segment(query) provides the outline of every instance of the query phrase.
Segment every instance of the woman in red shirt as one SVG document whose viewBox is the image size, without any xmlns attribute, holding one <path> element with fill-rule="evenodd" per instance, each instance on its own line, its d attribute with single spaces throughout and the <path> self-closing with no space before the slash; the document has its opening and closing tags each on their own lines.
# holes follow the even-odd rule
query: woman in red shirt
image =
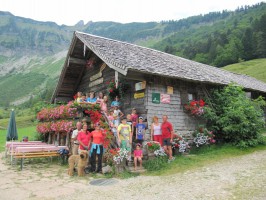
<svg viewBox="0 0 266 200">
<path fill-rule="evenodd" d="M 102 173 L 102 164 L 103 148 L 103 144 L 104 138 L 103 133 L 100 128 L 100 126 L 97 122 L 94 126 L 95 126 L 95 130 L 90 133 L 92 134 L 91 136 L 92 138 L 89 145 L 91 144 L 90 154 L 91 158 L 90 160 L 91 164 L 91 172 L 95 172 L 96 171 L 98 173 Z M 97 171 L 96 169 L 96 154 L 97 156 L 98 160 Z"/>
<path fill-rule="evenodd" d="M 87 124 L 84 124 L 82 129 L 80 130 L 82 131 L 79 131 L 77 139 L 79 142 L 79 148 L 78 152 L 80 153 L 81 150 L 89 150 L 89 144 L 91 137 L 91 133 L 86 129 L 88 128 Z"/>
</svg>

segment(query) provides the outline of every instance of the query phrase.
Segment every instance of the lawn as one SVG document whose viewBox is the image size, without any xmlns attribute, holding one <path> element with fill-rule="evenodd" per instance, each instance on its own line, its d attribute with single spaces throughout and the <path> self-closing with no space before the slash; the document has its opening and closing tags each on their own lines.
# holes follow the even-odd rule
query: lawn
<svg viewBox="0 0 266 200">
<path fill-rule="evenodd" d="M 22 128 L 31 127 L 36 125 L 36 116 L 34 115 L 25 115 L 23 116 L 17 116 L 15 117 L 16 121 L 16 124 L 18 128 Z M 6 118 L 4 119 L 0 119 L 0 130 L 3 129 L 7 129 L 9 121 L 10 118 Z"/>
<path fill-rule="evenodd" d="M 189 155 L 183 156 L 185 155 L 178 155 L 174 161 L 169 164 L 167 163 L 167 159 L 165 159 L 161 162 L 150 160 L 152 161 L 146 161 L 145 166 L 149 165 L 148 168 L 149 169 L 146 175 L 169 175 L 194 169 L 199 167 L 206 166 L 213 163 L 220 161 L 224 159 L 250 154 L 256 151 L 266 150 L 266 146 L 262 145 L 252 148 L 244 149 L 240 149 L 232 145 L 226 144 L 228 145 L 218 145 L 206 146 L 198 148 L 194 148 Z"/>
<path fill-rule="evenodd" d="M 29 140 L 35 140 L 36 134 L 37 136 L 36 130 L 36 126 L 29 126 L 31 127 L 19 128 L 18 129 L 18 141 L 21 141 L 24 136 L 28 136 Z M 4 151 L 5 149 L 6 136 L 7 130 L 0 130 L 0 152 Z"/>
</svg>

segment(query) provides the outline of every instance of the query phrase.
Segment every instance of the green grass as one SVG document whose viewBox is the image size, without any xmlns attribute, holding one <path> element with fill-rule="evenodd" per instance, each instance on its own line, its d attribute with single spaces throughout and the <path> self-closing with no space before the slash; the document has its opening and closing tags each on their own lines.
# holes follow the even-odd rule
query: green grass
<svg viewBox="0 0 266 200">
<path fill-rule="evenodd" d="M 36 116 L 34 115 L 24 115 L 26 116 L 22 116 L 16 117 L 16 124 L 17 128 L 25 128 L 30 126 L 34 126 L 36 124 L 35 120 L 36 122 Z M 9 118 L 4 118 L 6 119 L 0 119 L 0 130 L 3 129 L 7 129 L 9 121 Z"/>
<path fill-rule="evenodd" d="M 234 146 L 230 145 L 213 145 L 211 146 L 206 146 L 199 149 L 196 149 L 186 156 L 176 156 L 176 159 L 172 162 L 170 164 L 166 163 L 162 164 L 162 168 L 159 170 L 155 170 L 149 171 L 145 174 L 148 175 L 169 175 L 195 169 L 199 167 L 202 167 L 220 161 L 224 159 L 240 156 L 252 153 L 256 151 L 266 150 L 266 146 L 265 145 L 261 145 L 253 148 L 244 149 L 240 149 Z M 146 163 L 148 162 L 150 161 L 146 161 Z M 144 166 L 146 165 L 145 163 Z"/>
<path fill-rule="evenodd" d="M 230 65 L 223 67 L 223 69 L 241 74 L 245 74 L 255 78 L 264 82 L 266 82 L 266 58 L 261 58 L 263 59 L 256 59 L 248 61 Z"/>
<path fill-rule="evenodd" d="M 7 76 L 1 77 L 0 87 L 1 89 L 0 98 L 1 100 L 0 105 L 5 106 L 7 106 L 9 102 L 12 102 L 12 100 L 17 100 L 21 97 L 24 97 L 28 95 L 32 92 L 33 92 L 35 88 L 39 86 L 46 80 L 47 76 L 42 74 L 34 73 L 29 73 L 27 74 L 20 74 L 9 76 Z"/>
<path fill-rule="evenodd" d="M 29 126 L 31 127 L 19 128 L 18 129 L 18 141 L 21 141 L 24 136 L 28 136 L 29 140 L 35 140 L 36 134 L 37 136 L 36 130 L 36 126 Z M 6 136 L 7 130 L 0 130 L 0 152 L 4 151 L 5 149 Z"/>
</svg>

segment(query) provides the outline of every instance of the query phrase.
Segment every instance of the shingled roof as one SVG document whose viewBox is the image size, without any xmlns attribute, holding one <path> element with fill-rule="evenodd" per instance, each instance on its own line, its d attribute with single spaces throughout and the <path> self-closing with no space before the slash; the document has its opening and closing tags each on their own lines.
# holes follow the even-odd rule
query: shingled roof
<svg viewBox="0 0 266 200">
<path fill-rule="evenodd" d="M 128 43 L 79 32 L 75 32 L 75 36 L 78 38 L 110 67 L 125 75 L 127 74 L 129 70 L 140 71 L 140 72 L 169 77 L 194 81 L 201 82 L 226 85 L 233 82 L 242 86 L 248 89 L 264 92 L 266 92 L 266 83 L 263 82 L 251 77 L 230 72 L 225 70 L 200 63 L 162 52 L 152 49 L 143 47 Z"/>
</svg>

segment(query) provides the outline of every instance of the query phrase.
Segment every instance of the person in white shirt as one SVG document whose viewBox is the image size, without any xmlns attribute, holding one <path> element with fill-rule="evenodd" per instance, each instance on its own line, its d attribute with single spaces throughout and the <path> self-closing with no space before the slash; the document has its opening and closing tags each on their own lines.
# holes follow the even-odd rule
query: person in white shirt
<svg viewBox="0 0 266 200">
<path fill-rule="evenodd" d="M 72 133 L 71 139 L 72 143 L 72 155 L 78 155 L 79 141 L 78 143 L 77 137 L 79 132 L 82 128 L 82 124 L 81 122 L 77 122 L 76 125 L 77 130 L 76 128 Z"/>
</svg>

